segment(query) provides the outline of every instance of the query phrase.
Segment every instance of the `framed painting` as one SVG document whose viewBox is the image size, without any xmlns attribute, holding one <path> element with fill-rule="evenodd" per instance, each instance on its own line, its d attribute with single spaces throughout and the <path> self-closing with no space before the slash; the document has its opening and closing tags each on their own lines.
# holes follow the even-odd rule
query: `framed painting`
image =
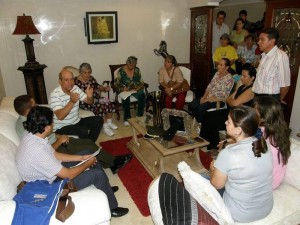
<svg viewBox="0 0 300 225">
<path fill-rule="evenodd" d="M 88 44 L 99 44 L 114 43 L 118 42 L 118 32 L 117 13 L 116 11 L 112 11 L 110 12 L 86 12 L 86 20 L 87 32 Z"/>
</svg>

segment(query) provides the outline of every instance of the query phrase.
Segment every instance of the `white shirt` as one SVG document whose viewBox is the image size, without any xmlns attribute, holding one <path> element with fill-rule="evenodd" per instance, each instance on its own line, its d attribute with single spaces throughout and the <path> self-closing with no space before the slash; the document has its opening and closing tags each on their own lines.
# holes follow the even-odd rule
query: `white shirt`
<svg viewBox="0 0 300 225">
<path fill-rule="evenodd" d="M 267 53 L 262 53 L 262 58 L 257 71 L 256 79 L 253 85 L 252 92 L 259 94 L 280 94 L 280 87 L 286 87 L 290 86 L 290 80 L 291 76 L 290 72 L 289 61 L 287 54 L 276 46 L 275 46 Z"/>
<path fill-rule="evenodd" d="M 219 27 L 216 22 L 215 20 L 213 23 L 212 44 L 212 55 L 215 52 L 216 48 L 220 46 L 220 38 L 224 33 L 229 34 L 229 27 L 224 23 L 223 22 L 220 28 Z"/>
<path fill-rule="evenodd" d="M 55 88 L 50 95 L 50 101 L 49 99 L 51 109 L 55 112 L 55 111 L 63 108 L 67 105 L 70 100 L 70 95 L 64 93 L 60 86 L 56 88 Z M 63 120 L 59 120 L 55 114 L 54 115 L 54 126 L 53 131 L 55 131 L 67 125 L 72 125 L 78 123 L 80 119 L 79 116 L 79 101 L 77 101 L 69 113 Z M 80 99 L 78 100 L 83 101 L 85 100 L 87 96 L 78 86 L 74 85 L 74 86 L 71 91 L 80 95 Z"/>
</svg>

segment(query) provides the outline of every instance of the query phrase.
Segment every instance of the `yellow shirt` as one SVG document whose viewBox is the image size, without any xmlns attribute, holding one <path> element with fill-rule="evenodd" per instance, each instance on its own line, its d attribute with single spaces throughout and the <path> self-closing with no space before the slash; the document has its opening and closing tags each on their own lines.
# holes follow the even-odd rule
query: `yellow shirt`
<svg viewBox="0 0 300 225">
<path fill-rule="evenodd" d="M 223 47 L 221 46 L 216 49 L 213 55 L 213 60 L 214 62 L 218 62 L 223 58 L 227 58 L 231 61 L 232 60 L 237 60 L 238 58 L 238 56 L 236 50 L 233 46 L 229 45 L 225 47 Z M 231 68 L 235 70 L 236 68 L 234 62 L 231 66 Z"/>
</svg>

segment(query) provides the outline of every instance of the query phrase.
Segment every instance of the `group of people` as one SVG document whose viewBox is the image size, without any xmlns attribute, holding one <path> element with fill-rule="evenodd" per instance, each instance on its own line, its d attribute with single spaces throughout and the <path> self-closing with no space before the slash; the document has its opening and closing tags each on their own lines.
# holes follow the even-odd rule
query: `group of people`
<svg viewBox="0 0 300 225">
<path fill-rule="evenodd" d="M 217 70 L 202 97 L 194 99 L 188 106 L 189 110 L 201 126 L 201 135 L 209 140 L 214 148 L 219 144 L 218 132 L 225 124 L 227 132 L 233 142 L 220 151 L 216 160 L 210 165 L 211 183 L 216 189 L 225 188 L 223 198 L 235 221 L 240 222 L 249 222 L 263 218 L 271 211 L 273 203 L 272 189 L 278 188 L 283 178 L 290 154 L 290 130 L 285 122 L 281 106 L 290 86 L 290 69 L 287 55 L 276 46 L 279 36 L 278 31 L 273 28 L 264 29 L 259 36 L 258 46 L 263 53 L 257 69 L 253 65 L 255 58 L 252 53 L 255 49 L 255 39 L 244 28 L 248 21 L 242 15 L 236 20 L 235 29 L 230 35 L 233 46 L 229 45 L 230 38 L 228 28 L 223 22 L 226 16 L 225 12 L 220 11 L 213 25 L 213 34 L 220 37 L 220 48 L 213 39 L 214 60 Z M 89 63 L 82 63 L 79 67 L 79 76 L 75 78 L 69 68 L 62 68 L 59 74 L 59 86 L 50 93 L 50 108 L 36 105 L 35 101 L 31 96 L 25 95 L 17 97 L 14 102 L 15 111 L 20 115 L 16 124 L 16 130 L 21 139 L 16 156 L 17 166 L 24 181 L 46 180 L 50 182 L 67 178 L 73 180 L 78 190 L 92 185 L 106 193 L 113 218 L 128 214 L 128 208 L 119 207 L 114 193 L 118 190 L 117 186 L 111 187 L 103 168 L 110 168 L 114 174 L 129 162 L 133 155 L 112 156 L 102 148 L 98 155 L 77 167 L 71 166 L 86 159 L 99 148 L 95 143 L 102 129 L 106 135 L 112 136 L 117 127 L 112 120 L 116 107 L 114 103 L 101 97 L 101 92 L 109 92 L 111 87 L 100 85 L 92 75 L 92 69 Z M 168 108 L 173 108 L 173 100 L 176 96 L 175 109 L 183 110 L 187 91 L 180 91 L 185 80 L 174 55 L 167 55 L 164 60 L 164 64 L 159 71 L 159 82 L 164 94 L 164 105 Z M 115 79 L 114 86 L 117 92 L 130 91 L 138 101 L 137 116 L 143 116 L 145 104 L 144 84 L 135 56 L 130 56 L 119 70 Z M 241 85 L 235 86 L 232 72 L 235 68 L 235 60 L 241 61 Z M 124 112 L 124 125 L 129 125 L 128 120 L 131 116 L 130 111 L 130 97 L 121 101 Z M 79 108 L 92 111 L 96 116 L 79 118 Z M 222 106 L 227 105 L 226 109 L 210 112 L 206 110 L 216 107 L 216 100 L 223 100 Z M 78 139 L 68 136 L 75 135 Z"/>
</svg>

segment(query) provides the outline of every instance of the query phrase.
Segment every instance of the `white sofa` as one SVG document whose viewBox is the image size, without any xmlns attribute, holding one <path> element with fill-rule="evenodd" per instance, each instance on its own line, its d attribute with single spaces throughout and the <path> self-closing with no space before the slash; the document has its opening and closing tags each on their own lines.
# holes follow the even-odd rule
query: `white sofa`
<svg viewBox="0 0 300 225">
<path fill-rule="evenodd" d="M 287 171 L 284 179 L 280 186 L 277 189 L 273 191 L 274 203 L 271 213 L 264 219 L 249 223 L 233 223 L 236 225 L 300 225 L 300 180 L 299 176 L 300 170 L 300 141 L 291 138 L 291 155 L 287 167 Z M 214 204 L 212 200 L 213 186 L 208 187 L 207 185 L 205 190 L 200 190 L 199 185 L 195 185 L 195 183 L 200 183 L 203 178 L 198 174 L 189 169 L 187 173 L 184 174 L 180 172 L 183 177 L 184 182 L 187 186 L 187 190 L 200 204 L 206 208 L 214 209 L 220 207 L 221 204 Z M 155 225 L 163 225 L 158 195 L 158 185 L 159 179 L 155 179 L 150 186 L 148 192 L 148 201 L 153 221 Z M 220 214 L 218 217 L 222 220 L 223 216 Z M 205 201 L 203 197 L 207 197 L 208 201 Z M 217 215 L 216 211 L 210 215 Z"/>
<path fill-rule="evenodd" d="M 0 104 L 0 183 L 0 225 L 9 225 L 12 221 L 15 209 L 15 203 L 12 199 L 16 193 L 16 187 L 21 182 L 21 178 L 18 172 L 15 162 L 15 153 L 20 140 L 15 130 L 15 123 L 18 116 L 13 107 L 13 97 L 4 97 Z M 71 217 L 64 223 L 61 222 L 55 218 L 55 214 L 51 217 L 50 224 L 53 225 L 63 224 L 68 225 L 93 225 L 98 224 L 105 225 L 109 225 L 111 216 L 107 198 L 104 192 L 95 188 L 93 185 L 84 189 L 70 194 L 75 205 L 75 210 Z M 83 112 L 87 114 L 89 112 Z"/>
</svg>

